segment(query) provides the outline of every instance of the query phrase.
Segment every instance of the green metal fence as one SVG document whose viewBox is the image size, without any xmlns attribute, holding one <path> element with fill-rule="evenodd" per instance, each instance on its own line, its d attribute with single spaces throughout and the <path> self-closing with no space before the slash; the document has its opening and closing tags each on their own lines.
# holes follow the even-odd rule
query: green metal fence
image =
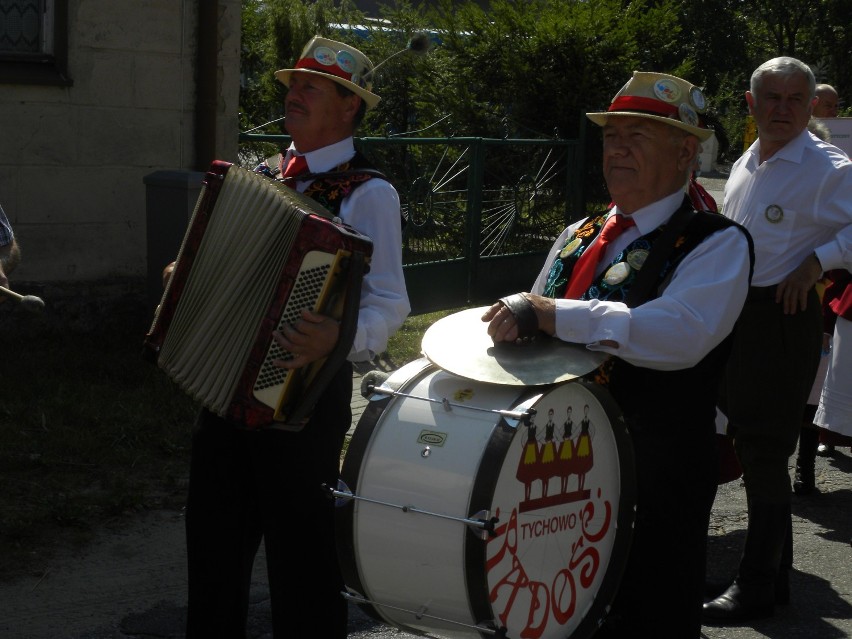
<svg viewBox="0 0 852 639">
<path fill-rule="evenodd" d="M 584 148 L 582 140 L 494 139 L 475 137 L 431 138 L 356 138 L 356 145 L 387 175 L 399 193 L 404 220 L 403 249 L 404 270 L 413 314 L 490 302 L 505 294 L 529 289 L 552 242 L 573 216 L 585 210 L 582 186 Z M 240 135 L 242 161 L 249 164 L 289 144 L 288 136 Z"/>
</svg>

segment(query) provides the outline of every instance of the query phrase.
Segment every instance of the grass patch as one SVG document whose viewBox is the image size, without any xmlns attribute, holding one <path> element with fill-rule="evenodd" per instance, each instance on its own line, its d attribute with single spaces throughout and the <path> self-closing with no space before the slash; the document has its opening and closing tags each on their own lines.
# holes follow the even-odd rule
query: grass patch
<svg viewBox="0 0 852 639">
<path fill-rule="evenodd" d="M 408 317 L 401 328 L 389 339 L 388 348 L 388 354 L 391 361 L 398 366 L 415 360 L 421 357 L 421 344 L 423 335 L 430 326 L 440 319 L 462 309 L 452 309 Z"/>
<path fill-rule="evenodd" d="M 146 322 L 116 318 L 96 332 L 48 329 L 23 336 L 3 334 L 2 343 L 3 400 L 0 415 L 0 570 L 5 575 L 46 562 L 55 543 L 84 543 L 96 527 L 106 520 L 144 509 L 177 505 L 183 501 L 191 428 L 197 407 L 154 366 L 140 357 Z"/>
<path fill-rule="evenodd" d="M 150 321 L 141 303 L 102 314 L 97 330 L 70 329 L 62 322 L 38 324 L 25 318 L 0 325 L 0 371 L 3 393 L 0 409 L 0 576 L 9 577 L 24 571 L 44 571 L 56 547 L 84 544 L 101 526 L 141 510 L 184 506 L 188 473 L 191 432 L 198 406 L 172 383 L 162 371 L 142 357 L 142 341 Z M 432 323 L 453 311 L 410 317 L 389 344 L 389 360 L 398 366 L 420 357 L 421 336 Z M 0 308 L 8 321 L 10 308 Z"/>
</svg>

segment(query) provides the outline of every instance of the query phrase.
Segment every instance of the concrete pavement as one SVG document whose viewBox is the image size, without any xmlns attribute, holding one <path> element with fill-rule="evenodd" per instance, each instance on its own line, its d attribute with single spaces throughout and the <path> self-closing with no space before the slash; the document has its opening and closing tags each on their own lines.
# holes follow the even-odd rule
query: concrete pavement
<svg viewBox="0 0 852 639">
<path fill-rule="evenodd" d="M 106 527 L 82 554 L 71 551 L 56 558 L 47 571 L 0 583 L 0 638 L 18 639 L 182 639 L 185 614 L 186 587 L 183 513 L 163 511 L 147 513 Z M 852 454 L 846 448 L 833 456 L 817 458 L 817 493 L 806 497 L 793 496 L 794 568 L 792 575 L 792 604 L 778 609 L 775 617 L 741 627 L 705 627 L 702 636 L 707 639 L 838 639 L 852 636 Z M 729 579 L 736 569 L 746 529 L 744 490 L 738 480 L 720 487 L 712 515 L 709 542 L 708 579 L 719 582 Z M 248 635 L 249 639 L 270 639 L 269 602 L 263 555 L 261 551 L 254 571 Z M 354 639 L 414 639 L 415 635 L 388 627 L 369 618 L 354 606 L 350 606 L 350 637 Z M 661 593 L 661 605 L 665 605 L 665 595 Z"/>
</svg>

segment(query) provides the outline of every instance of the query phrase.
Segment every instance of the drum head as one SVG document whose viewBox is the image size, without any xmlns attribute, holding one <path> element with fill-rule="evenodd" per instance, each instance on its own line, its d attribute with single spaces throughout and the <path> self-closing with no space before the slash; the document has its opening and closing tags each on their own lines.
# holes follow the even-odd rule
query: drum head
<svg viewBox="0 0 852 639">
<path fill-rule="evenodd" d="M 584 346 L 570 344 L 542 334 L 535 341 L 519 344 L 505 342 L 494 344 L 487 332 L 487 324 L 480 319 L 489 307 L 480 307 L 462 311 L 439 320 L 425 332 L 422 342 L 422 349 L 425 356 L 439 367 L 458 376 L 482 382 L 508 385 L 537 386 L 569 381 L 595 370 L 606 358 L 606 354 L 587 350 Z"/>
</svg>

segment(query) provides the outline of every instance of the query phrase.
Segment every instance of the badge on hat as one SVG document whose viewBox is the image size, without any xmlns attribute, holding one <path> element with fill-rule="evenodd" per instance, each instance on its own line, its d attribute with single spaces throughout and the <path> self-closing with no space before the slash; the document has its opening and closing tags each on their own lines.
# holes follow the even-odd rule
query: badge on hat
<svg viewBox="0 0 852 639">
<path fill-rule="evenodd" d="M 320 46 L 313 51 L 313 56 L 316 61 L 325 66 L 333 66 L 336 62 L 336 54 L 330 47 Z"/>
<path fill-rule="evenodd" d="M 684 102 L 679 105 L 678 110 L 679 119 L 686 124 L 697 127 L 699 124 L 699 117 L 696 111 L 690 105 Z"/>
<path fill-rule="evenodd" d="M 654 83 L 653 90 L 658 99 L 668 103 L 672 103 L 678 101 L 682 95 L 679 87 L 673 80 L 666 78 L 660 78 Z"/>
<path fill-rule="evenodd" d="M 339 51 L 336 56 L 337 65 L 346 72 L 352 74 L 356 68 L 356 61 L 353 55 L 347 51 Z"/>
<path fill-rule="evenodd" d="M 697 87 L 693 87 L 690 92 L 689 98 L 692 105 L 699 113 L 704 111 L 706 107 L 706 101 L 702 91 Z"/>
</svg>

